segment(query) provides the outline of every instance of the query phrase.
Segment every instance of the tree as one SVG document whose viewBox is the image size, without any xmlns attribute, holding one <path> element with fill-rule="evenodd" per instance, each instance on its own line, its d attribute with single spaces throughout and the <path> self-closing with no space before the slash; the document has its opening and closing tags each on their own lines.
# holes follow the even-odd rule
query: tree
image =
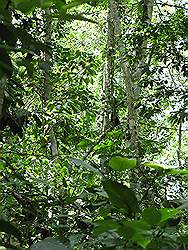
<svg viewBox="0 0 188 250">
<path fill-rule="evenodd" d="M 0 161 L 1 195 L 0 241 L 2 246 L 13 249 L 31 248 L 72 249 L 187 249 L 187 199 L 186 195 L 187 175 L 185 152 L 186 91 L 187 75 L 186 55 L 187 43 L 187 22 L 186 7 L 183 2 L 170 4 L 146 0 L 139 2 L 111 0 L 91 1 L 74 0 L 70 1 L 6 1 L 2 0 L 0 11 L 0 97 Z"/>
</svg>

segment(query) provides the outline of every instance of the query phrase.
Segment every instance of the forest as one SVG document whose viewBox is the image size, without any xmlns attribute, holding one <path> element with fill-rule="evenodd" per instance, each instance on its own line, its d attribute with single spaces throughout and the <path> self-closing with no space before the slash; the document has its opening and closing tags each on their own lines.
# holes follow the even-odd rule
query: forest
<svg viewBox="0 0 188 250">
<path fill-rule="evenodd" d="M 98 250 L 188 250 L 188 108 L 188 0 L 0 0 L 0 229 L 0 250 Z"/>
</svg>

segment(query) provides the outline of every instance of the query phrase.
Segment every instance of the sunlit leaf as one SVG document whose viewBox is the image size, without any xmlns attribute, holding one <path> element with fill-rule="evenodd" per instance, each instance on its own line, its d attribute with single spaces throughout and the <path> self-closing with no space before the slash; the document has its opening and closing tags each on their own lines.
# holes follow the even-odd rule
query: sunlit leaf
<svg viewBox="0 0 188 250">
<path fill-rule="evenodd" d="M 147 167 L 158 170 L 164 170 L 177 168 L 174 166 L 168 166 L 160 164 L 150 162 L 146 162 L 143 164 Z"/>
<path fill-rule="evenodd" d="M 114 156 L 116 157 L 111 158 L 109 162 L 110 167 L 115 170 L 122 171 L 129 169 L 132 169 L 136 167 L 136 159 L 131 159 L 125 158 L 118 156 Z"/>
<path fill-rule="evenodd" d="M 161 213 L 161 219 L 160 221 L 162 222 L 168 220 L 170 218 L 172 218 L 177 215 L 180 211 L 177 209 L 162 208 L 160 209 L 159 209 Z"/>
<path fill-rule="evenodd" d="M 168 174 L 177 175 L 188 175 L 188 169 L 170 169 L 168 172 Z"/>
</svg>

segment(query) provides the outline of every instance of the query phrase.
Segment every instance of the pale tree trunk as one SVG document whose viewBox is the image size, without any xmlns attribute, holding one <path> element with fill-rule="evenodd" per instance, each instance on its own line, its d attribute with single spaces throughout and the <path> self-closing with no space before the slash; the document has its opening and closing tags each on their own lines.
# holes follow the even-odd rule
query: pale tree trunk
<svg viewBox="0 0 188 250">
<path fill-rule="evenodd" d="M 126 60 L 125 49 L 121 36 L 122 35 L 121 22 L 118 11 L 117 4 L 116 0 L 110 0 L 110 13 L 113 20 L 117 46 L 118 51 L 121 62 L 122 73 L 125 86 L 127 105 L 128 113 L 127 122 L 127 126 L 129 130 L 131 147 L 132 151 L 132 155 L 137 159 L 137 163 L 138 169 L 131 172 L 130 177 L 130 183 L 132 188 L 139 190 L 141 185 L 139 181 L 140 175 L 143 174 L 140 167 L 141 159 L 140 147 L 139 142 L 139 132 L 138 115 L 136 107 L 135 107 L 141 91 L 138 83 L 139 83 L 141 77 L 143 73 L 143 70 L 146 65 L 146 56 L 147 40 L 143 38 L 139 51 L 134 51 L 140 55 L 136 55 L 137 60 L 132 70 L 131 70 L 129 65 Z M 143 22 L 147 25 L 151 20 L 153 9 L 153 0 L 143 0 Z"/>
<path fill-rule="evenodd" d="M 139 158 L 139 149 L 138 134 L 137 113 L 135 107 L 134 83 L 133 81 L 131 72 L 129 66 L 126 61 L 124 55 L 124 45 L 122 40 L 121 39 L 122 30 L 121 29 L 121 24 L 118 12 L 117 5 L 115 0 L 110 0 L 110 14 L 113 21 L 115 34 L 116 38 L 117 47 L 119 54 L 121 62 L 121 66 L 123 75 L 123 79 L 125 84 L 126 90 L 127 103 L 128 111 L 128 121 L 127 121 L 130 134 L 131 138 L 130 141 L 132 148 L 134 157 L 135 156 L 138 160 Z"/>
<path fill-rule="evenodd" d="M 130 135 L 131 146 L 133 150 L 133 155 L 137 158 L 139 166 L 140 160 L 140 153 L 139 142 L 138 135 L 139 137 L 138 115 L 135 107 L 137 99 L 138 100 L 140 92 L 141 91 L 138 83 L 141 77 L 145 66 L 146 66 L 147 51 L 147 39 L 143 38 L 140 48 L 137 52 L 136 58 L 138 58 L 131 72 L 131 70 L 125 58 L 124 52 L 125 48 L 123 42 L 121 38 L 122 33 L 120 17 L 119 16 L 117 6 L 117 2 L 114 0 L 110 0 L 110 13 L 112 17 L 114 24 L 115 34 L 116 36 L 118 49 L 120 57 L 122 70 L 126 91 L 127 102 L 128 112 L 128 119 L 127 123 Z M 153 10 L 153 0 L 143 0 L 143 16 L 142 20 L 147 26 L 151 21 Z"/>
<path fill-rule="evenodd" d="M 182 167 L 181 158 L 181 154 L 182 140 L 182 125 L 183 121 L 181 120 L 183 120 L 181 117 L 178 131 L 178 146 L 177 155 L 178 163 L 179 167 Z"/>
<path fill-rule="evenodd" d="M 43 100 L 45 106 L 50 98 L 51 87 L 50 83 L 48 66 L 47 65 L 44 74 L 44 85 Z M 58 150 L 57 141 L 54 132 L 53 127 L 51 127 L 48 129 L 51 152 L 52 157 L 55 158 L 58 156 Z M 47 9 L 45 13 L 46 23 L 46 34 L 45 41 L 50 43 L 51 39 L 52 32 L 51 28 L 50 11 L 48 10 Z M 44 55 L 46 64 L 49 65 L 50 63 L 50 55 L 46 51 Z"/>
<path fill-rule="evenodd" d="M 52 176 L 51 170 L 51 166 L 53 170 L 54 163 L 55 164 L 58 153 L 57 141 L 54 132 L 53 127 L 48 124 L 45 125 L 48 127 L 47 132 L 49 139 L 48 138 L 50 145 L 52 159 L 51 163 L 46 171 L 47 177 L 47 179 L 51 180 L 51 174 Z M 45 62 L 44 82 L 44 84 L 43 89 L 44 87 L 43 94 L 43 103 L 45 107 L 50 99 L 51 86 L 50 82 L 49 71 L 50 60 L 50 56 L 49 53 L 45 52 L 44 54 Z M 51 11 L 47 10 L 45 12 L 46 28 L 46 35 L 45 40 L 47 43 L 51 41 L 52 31 L 51 23 L 50 12 Z M 53 214 L 52 209 L 49 205 L 48 211 L 48 215 L 49 219 L 51 219 Z M 47 196 L 50 197 L 51 193 L 51 188 L 48 188 L 47 191 Z M 48 201 L 49 203 L 50 205 L 50 201 Z"/>
<path fill-rule="evenodd" d="M 105 104 L 104 103 L 105 107 L 103 117 L 103 130 L 104 132 L 107 130 L 111 127 L 111 123 L 113 104 L 114 88 L 113 84 L 114 70 L 114 52 L 115 48 L 114 37 L 114 30 L 113 25 L 110 14 L 110 10 L 108 13 L 107 20 L 107 44 L 106 59 L 104 67 L 104 77 L 103 92 Z"/>
<path fill-rule="evenodd" d="M 113 81 L 114 75 L 114 55 L 115 47 L 114 32 L 113 21 L 110 14 L 110 9 L 109 9 L 107 17 L 107 42 L 106 55 L 106 59 L 104 65 L 104 71 L 103 94 L 104 107 L 103 116 L 102 128 L 103 134 L 104 134 L 115 127 L 114 120 L 115 122 L 114 115 L 115 117 L 117 111 L 115 106 L 114 99 L 114 85 Z M 105 154 L 102 154 L 101 157 L 100 164 L 102 168 L 103 172 L 106 172 L 105 163 L 106 159 Z"/>
<path fill-rule="evenodd" d="M 147 57 L 147 49 L 148 43 L 146 38 L 142 38 L 144 39 L 141 41 L 139 49 L 137 50 L 135 54 L 137 59 L 133 67 L 132 73 L 133 71 L 133 79 L 136 83 L 139 82 L 144 70 L 145 70 Z M 145 25 L 145 26 L 150 25 L 153 12 L 153 8 L 154 2 L 153 0 L 143 0 L 142 3 L 142 20 Z M 139 95 L 141 90 L 137 83 L 136 93 L 135 93 L 137 98 L 139 98 Z"/>
</svg>

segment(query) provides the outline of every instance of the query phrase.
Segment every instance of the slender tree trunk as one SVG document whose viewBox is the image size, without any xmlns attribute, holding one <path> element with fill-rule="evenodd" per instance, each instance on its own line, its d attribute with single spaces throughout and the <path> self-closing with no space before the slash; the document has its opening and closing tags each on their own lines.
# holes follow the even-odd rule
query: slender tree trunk
<svg viewBox="0 0 188 250">
<path fill-rule="evenodd" d="M 138 51 L 136 51 L 136 59 L 137 59 L 135 64 L 131 70 L 129 65 L 126 60 L 126 56 L 124 52 L 125 50 L 124 44 L 121 37 L 122 34 L 121 23 L 118 11 L 117 4 L 116 0 L 110 0 L 110 14 L 113 20 L 114 25 L 114 29 L 119 56 L 121 61 L 121 65 L 124 83 L 125 83 L 126 94 L 128 114 L 127 121 L 127 126 L 129 130 L 130 140 L 132 151 L 133 156 L 137 159 L 137 164 L 139 168 L 136 170 L 131 172 L 130 177 L 130 181 L 132 188 L 136 189 L 140 189 L 139 177 L 142 172 L 140 167 L 141 157 L 139 141 L 139 132 L 138 115 L 136 107 L 135 107 L 141 91 L 139 86 L 139 82 L 141 77 L 143 73 L 144 68 L 146 65 L 146 57 L 147 39 L 144 38 Z M 153 0 L 143 0 L 143 26 L 148 24 L 151 20 L 152 13 L 153 9 Z"/>
<path fill-rule="evenodd" d="M 4 97 L 4 90 L 6 82 L 6 77 L 1 77 L 0 80 L 0 120 L 1 122 L 1 118 L 3 117 L 3 111 Z"/>
<path fill-rule="evenodd" d="M 49 53 L 45 52 L 44 56 L 46 65 L 47 65 L 44 73 L 44 82 L 43 101 L 44 106 L 46 106 L 49 100 L 50 100 L 51 88 L 49 73 L 49 67 L 48 65 L 50 65 L 50 57 Z M 53 128 L 52 126 L 49 126 L 48 131 L 49 140 L 51 152 L 52 160 L 51 165 L 53 166 L 56 161 L 56 157 L 58 156 L 58 150 L 57 143 Z M 46 29 L 46 35 L 45 40 L 47 43 L 51 41 L 52 32 L 51 25 L 50 11 L 48 10 L 45 11 Z M 53 214 L 52 208 L 49 205 L 48 211 L 48 215 L 49 219 L 51 219 Z M 50 169 L 47 169 L 47 178 L 50 179 L 52 174 Z M 48 198 L 51 194 L 51 188 L 47 188 L 46 193 L 47 191 Z M 51 168 L 50 164 L 49 167 L 50 168 Z M 49 203 L 51 202 L 49 201 L 48 201 Z"/>
<path fill-rule="evenodd" d="M 177 155 L 179 167 L 182 167 L 181 158 L 181 152 L 182 138 L 182 119 L 181 117 L 178 131 L 178 146 Z"/>
<path fill-rule="evenodd" d="M 137 59 L 133 67 L 132 73 L 133 71 L 133 79 L 137 84 L 137 90 L 135 94 L 137 94 L 137 98 L 139 98 L 140 91 L 141 91 L 138 85 L 138 81 L 139 82 L 144 70 L 145 70 L 147 57 L 147 47 L 148 45 L 147 38 L 144 37 L 140 43 L 139 49 L 135 51 L 136 57 Z M 142 18 L 143 26 L 148 26 L 151 22 L 152 15 L 153 11 L 154 0 L 142 0 Z"/>
<path fill-rule="evenodd" d="M 3 113 L 3 109 L 5 93 L 5 87 L 8 81 L 8 77 L 4 72 L 1 76 L 0 74 L 0 122 L 4 114 Z M 6 0 L 4 3 L 4 6 L 6 6 L 6 10 L 4 9 L 5 12 L 7 12 L 6 17 L 6 22 L 11 24 L 12 22 L 12 17 L 11 13 L 12 13 L 11 1 Z M 1 5 L 0 7 L 2 7 Z"/>
<path fill-rule="evenodd" d="M 44 105 L 46 105 L 50 98 L 51 87 L 50 83 L 48 66 L 47 68 L 44 73 L 44 84 L 43 101 Z M 58 150 L 57 141 L 54 132 L 53 127 L 50 127 L 48 131 L 49 131 L 49 137 L 51 152 L 52 157 L 55 158 L 58 154 Z M 46 42 L 50 42 L 51 40 L 52 31 L 51 28 L 50 12 L 49 10 L 46 10 L 45 14 L 46 22 L 46 39 L 45 37 Z M 45 56 L 44 54 L 46 64 L 49 64 L 50 66 L 50 57 L 49 53 L 45 52 Z"/>
<path fill-rule="evenodd" d="M 106 54 L 106 58 L 104 66 L 104 74 L 103 93 L 104 107 L 103 118 L 102 129 L 103 133 L 105 133 L 109 130 L 115 127 L 114 121 L 115 121 L 114 117 L 116 112 L 117 112 L 114 101 L 114 84 L 113 80 L 114 76 L 114 53 L 115 49 L 114 30 L 113 21 L 110 14 L 110 9 L 109 9 L 107 17 L 107 43 Z M 101 156 L 101 166 L 104 172 L 106 172 L 105 165 L 106 158 L 104 153 Z"/>
<path fill-rule="evenodd" d="M 121 62 L 121 66 L 123 75 L 124 83 L 125 83 L 127 99 L 128 113 L 128 126 L 131 138 L 131 140 L 130 140 L 133 152 L 133 154 L 138 160 L 139 158 L 139 151 L 138 132 L 137 115 L 135 107 L 134 83 L 133 81 L 131 72 L 129 66 L 126 61 L 124 55 L 124 45 L 121 39 L 122 32 L 121 28 L 121 24 L 118 12 L 117 5 L 115 0 L 110 0 L 110 14 L 113 21 L 115 34 L 116 38 L 117 47 L 119 54 Z"/>
<path fill-rule="evenodd" d="M 104 67 L 104 82 L 103 91 L 105 102 L 105 107 L 103 117 L 103 130 L 104 132 L 110 128 L 111 127 L 112 117 L 113 104 L 114 88 L 113 84 L 114 70 L 114 52 L 115 48 L 114 33 L 114 29 L 110 14 L 110 11 L 108 11 L 107 22 L 107 44 L 106 59 Z"/>
<path fill-rule="evenodd" d="M 139 98 L 140 90 L 138 83 L 142 75 L 144 68 L 146 64 L 146 57 L 147 39 L 143 38 L 140 48 L 136 53 L 138 59 L 135 64 L 132 71 L 131 71 L 129 66 L 125 59 L 124 50 L 124 46 L 123 42 L 121 38 L 122 32 L 120 19 L 117 7 L 117 3 L 116 0 L 110 0 L 110 14 L 113 20 L 114 26 L 115 35 L 117 40 L 117 44 L 121 62 L 121 66 L 124 80 L 126 89 L 127 102 L 128 112 L 128 119 L 127 123 L 130 134 L 130 140 L 133 151 L 134 156 L 138 159 L 138 166 L 140 161 L 140 152 L 138 134 L 139 136 L 138 116 L 137 111 L 135 107 L 136 102 Z M 153 0 L 143 0 L 142 4 L 143 8 L 143 17 L 142 19 L 146 26 L 149 24 L 151 20 L 153 9 Z"/>
</svg>

